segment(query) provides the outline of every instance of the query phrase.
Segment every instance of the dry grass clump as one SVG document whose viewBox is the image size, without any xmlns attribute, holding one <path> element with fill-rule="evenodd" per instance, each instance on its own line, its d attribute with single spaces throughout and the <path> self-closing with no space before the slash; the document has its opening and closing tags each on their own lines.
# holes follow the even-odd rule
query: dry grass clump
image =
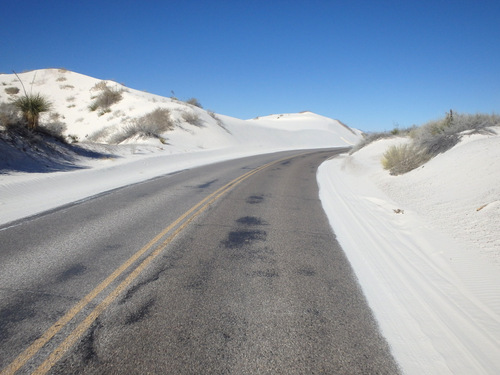
<svg viewBox="0 0 500 375">
<path fill-rule="evenodd" d="M 100 92 L 94 99 L 94 100 L 89 107 L 89 111 L 95 111 L 98 109 L 100 109 L 99 115 L 110 112 L 109 107 L 118 102 L 122 100 L 123 96 L 122 97 L 123 90 L 116 88 L 110 88 L 105 81 L 101 81 L 94 86 L 92 90 L 99 90 Z"/>
<path fill-rule="evenodd" d="M 59 113 L 51 113 L 48 122 L 42 124 L 38 124 L 34 127 L 28 127 L 28 123 L 25 116 L 14 103 L 0 103 L 0 128 L 12 135 L 22 137 L 29 140 L 39 139 L 39 135 L 42 134 L 50 136 L 57 139 L 62 142 L 65 142 L 65 138 L 63 134 L 66 129 L 66 124 L 61 121 Z"/>
<path fill-rule="evenodd" d="M 199 108 L 203 108 L 203 107 L 199 101 L 197 100 L 199 99 L 192 97 L 194 98 L 191 98 L 187 100 L 186 99 L 186 103 L 197 107 Z"/>
<path fill-rule="evenodd" d="M 500 125 L 500 116 L 493 114 L 464 114 L 456 113 L 450 110 L 443 119 L 431 121 L 416 129 L 410 135 L 414 144 L 434 156 L 444 152 L 456 145 L 464 134 L 483 133 L 489 133 L 493 132 L 489 128 Z"/>
<path fill-rule="evenodd" d="M 14 104 L 10 103 L 0 103 L 0 126 L 4 128 L 7 128 L 12 125 L 19 122 L 18 110 Z"/>
<path fill-rule="evenodd" d="M 5 87 L 5 92 L 10 95 L 14 95 L 19 93 L 20 89 L 16 87 L 7 87 L 6 89 Z"/>
<path fill-rule="evenodd" d="M 431 156 L 423 150 L 412 144 L 404 144 L 396 146 L 390 146 L 383 155 L 381 162 L 384 169 L 389 170 L 391 175 L 397 175 L 406 173 L 420 166 L 428 161 Z"/>
<path fill-rule="evenodd" d="M 112 131 L 114 127 L 110 126 L 111 127 L 105 127 L 98 130 L 91 134 L 87 137 L 87 140 L 91 142 L 98 142 L 103 141 L 107 138 L 108 138 Z M 78 122 L 84 121 L 82 117 L 81 120 L 79 119 L 75 121 Z"/>
<path fill-rule="evenodd" d="M 373 142 L 380 139 L 387 138 L 391 138 L 395 136 L 405 136 L 410 138 L 410 143 L 406 145 L 392 146 L 385 152 L 381 161 L 384 168 L 389 170 L 392 175 L 396 175 L 408 172 L 422 165 L 432 158 L 439 154 L 447 151 L 457 144 L 463 136 L 476 133 L 491 134 L 496 133 L 491 128 L 496 126 L 500 126 L 500 116 L 495 114 L 461 114 L 450 110 L 443 118 L 428 122 L 420 127 L 414 126 L 401 130 L 396 128 L 391 131 L 366 134 L 363 139 L 354 146 L 350 153 L 353 153 Z"/>
<path fill-rule="evenodd" d="M 186 122 L 190 124 L 198 127 L 202 127 L 203 125 L 203 121 L 196 113 L 192 112 L 185 112 L 183 113 L 182 114 L 182 119 Z"/>
<path fill-rule="evenodd" d="M 411 129 L 408 134 L 411 140 L 410 144 L 398 146 L 392 146 L 385 152 L 381 161 L 384 168 L 389 170 L 392 175 L 402 174 L 410 171 L 424 164 L 429 160 L 439 154 L 447 151 L 457 144 L 463 136 L 467 134 L 482 133 L 490 134 L 495 132 L 489 128 L 496 126 L 500 126 L 500 116 L 494 114 L 490 115 L 486 114 L 464 114 L 456 113 L 450 110 L 443 119 L 431 121 L 420 127 Z"/>
<path fill-rule="evenodd" d="M 161 134 L 167 131 L 173 129 L 175 125 L 171 118 L 169 110 L 164 108 L 158 108 L 153 111 L 132 121 L 129 125 L 125 126 L 120 132 L 113 135 L 110 140 L 110 143 L 115 143 L 117 144 L 136 137 L 145 139 L 150 138 L 154 138 L 158 139 L 163 143 L 167 142 Z"/>
</svg>

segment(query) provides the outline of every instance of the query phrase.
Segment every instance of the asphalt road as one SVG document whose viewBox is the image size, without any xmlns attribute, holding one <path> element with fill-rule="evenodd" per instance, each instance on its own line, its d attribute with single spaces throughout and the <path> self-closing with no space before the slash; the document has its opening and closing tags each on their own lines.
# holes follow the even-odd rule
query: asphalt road
<svg viewBox="0 0 500 375">
<path fill-rule="evenodd" d="M 0 367 L 3 373 L 108 374 L 396 374 L 398 369 L 378 328 L 344 253 L 336 241 L 319 201 L 316 173 L 319 164 L 340 150 L 277 153 L 236 160 L 180 172 L 121 189 L 36 217 L 0 231 Z"/>
</svg>

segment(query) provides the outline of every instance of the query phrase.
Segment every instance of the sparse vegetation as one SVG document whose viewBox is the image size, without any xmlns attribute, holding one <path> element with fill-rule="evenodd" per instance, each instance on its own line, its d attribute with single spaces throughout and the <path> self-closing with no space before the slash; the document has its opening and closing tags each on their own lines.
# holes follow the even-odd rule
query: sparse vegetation
<svg viewBox="0 0 500 375">
<path fill-rule="evenodd" d="M 0 103 L 0 126 L 4 128 L 8 128 L 8 127 L 20 122 L 20 119 L 18 115 L 18 110 L 16 106 L 13 105 L 15 104 L 9 103 Z"/>
<path fill-rule="evenodd" d="M 383 157 L 381 161 L 384 169 L 389 170 L 391 175 L 397 175 L 406 173 L 418 167 L 428 161 L 432 157 L 423 150 L 412 144 L 403 144 L 401 145 L 389 147 L 383 155 Z"/>
<path fill-rule="evenodd" d="M 9 134 L 9 137 L 21 137 L 29 142 L 42 142 L 44 136 L 49 136 L 65 143 L 63 133 L 66 129 L 66 125 L 58 119 L 61 117 L 56 113 L 52 113 L 47 123 L 37 125 L 36 127 L 27 127 L 27 121 L 24 115 L 20 115 L 20 109 L 13 103 L 0 103 L 0 127 L 4 131 Z"/>
<path fill-rule="evenodd" d="M 448 150 L 458 143 L 464 134 L 469 134 L 485 132 L 491 132 L 488 128 L 495 126 L 500 126 L 500 115 L 476 114 L 462 114 L 456 113 L 450 110 L 443 119 L 431 121 L 416 129 L 410 133 L 413 143 L 433 156 Z"/>
<path fill-rule="evenodd" d="M 62 76 L 60 77 L 59 77 L 55 80 L 58 82 L 62 82 L 67 80 L 67 78 Z"/>
<path fill-rule="evenodd" d="M 14 95 L 19 93 L 20 89 L 16 87 L 7 87 L 6 89 L 5 87 L 5 92 L 10 95 Z"/>
<path fill-rule="evenodd" d="M 186 99 L 186 103 L 197 107 L 199 108 L 203 108 L 203 107 L 199 101 L 197 101 L 199 100 L 195 98 L 191 98 L 187 100 Z"/>
<path fill-rule="evenodd" d="M 439 154 L 447 151 L 457 144 L 464 135 L 478 133 L 494 133 L 490 128 L 496 126 L 500 126 L 500 116 L 495 114 L 460 114 L 451 110 L 441 119 L 431 121 L 419 127 L 414 126 L 410 128 L 401 130 L 397 128 L 389 132 L 372 133 L 367 135 L 351 150 L 351 154 L 359 150 L 374 141 L 384 138 L 390 138 L 396 136 L 406 136 L 410 138 L 410 144 L 399 146 L 391 146 L 384 155 L 381 162 L 384 168 L 389 170 L 391 174 L 395 175 L 405 173 L 412 170 L 425 163 L 432 158 Z"/>
<path fill-rule="evenodd" d="M 108 113 L 111 113 L 111 109 L 109 107 L 101 109 L 98 113 L 98 116 L 102 116 Z"/>
<path fill-rule="evenodd" d="M 66 84 L 68 85 L 61 85 L 59 86 L 61 90 L 62 89 L 72 89 L 75 87 L 72 85 Z"/>
<path fill-rule="evenodd" d="M 97 95 L 92 97 L 94 100 L 89 107 L 89 111 L 95 111 L 100 108 L 99 116 L 109 112 L 108 110 L 110 106 L 120 101 L 124 97 L 122 96 L 123 90 L 116 88 L 111 88 L 107 85 L 106 81 L 99 81 L 91 90 L 98 90 L 101 92 Z"/>
<path fill-rule="evenodd" d="M 190 124 L 198 127 L 202 127 L 203 126 L 203 122 L 201 119 L 196 113 L 192 112 L 184 112 L 182 115 L 182 119 L 186 122 Z"/>
<path fill-rule="evenodd" d="M 16 99 L 13 103 L 16 108 L 22 113 L 22 116 L 26 123 L 29 129 L 35 129 L 39 124 L 39 118 L 41 113 L 49 111 L 52 107 L 52 103 L 45 97 L 38 93 L 39 94 L 27 94 Z"/>
<path fill-rule="evenodd" d="M 92 142 L 98 142 L 103 140 L 107 138 L 111 132 L 113 128 L 114 127 L 105 127 L 91 134 L 87 139 Z"/>
<path fill-rule="evenodd" d="M 145 115 L 134 120 L 128 125 L 123 128 L 121 132 L 116 134 L 111 137 L 110 142 L 118 144 L 135 137 L 147 139 L 148 138 L 154 138 L 159 139 L 163 144 L 167 141 L 163 138 L 161 134 L 174 128 L 174 123 L 171 118 L 169 109 L 158 108 L 153 111 Z"/>
</svg>

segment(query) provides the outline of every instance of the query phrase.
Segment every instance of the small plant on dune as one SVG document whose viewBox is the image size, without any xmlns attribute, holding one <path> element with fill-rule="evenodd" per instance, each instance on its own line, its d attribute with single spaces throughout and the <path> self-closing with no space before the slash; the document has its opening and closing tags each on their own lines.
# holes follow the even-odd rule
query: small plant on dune
<svg viewBox="0 0 500 375">
<path fill-rule="evenodd" d="M 122 94 L 124 90 L 116 88 L 110 88 L 105 81 L 100 81 L 90 90 L 96 90 L 101 91 L 98 95 L 94 97 L 94 101 L 90 104 L 89 109 L 91 111 L 95 111 L 100 108 L 101 109 L 100 114 L 101 115 L 108 112 L 106 110 L 112 105 L 118 102 L 123 98 Z"/>
<path fill-rule="evenodd" d="M 105 127 L 96 131 L 90 135 L 89 135 L 87 139 L 92 142 L 99 142 L 105 140 L 111 133 L 113 129 L 113 127 Z"/>
<path fill-rule="evenodd" d="M 191 112 L 184 112 L 182 115 L 182 119 L 186 122 L 190 124 L 198 127 L 202 127 L 203 126 L 203 122 L 199 116 L 195 113 Z"/>
<path fill-rule="evenodd" d="M 406 173 L 420 166 L 429 160 L 430 156 L 423 150 L 411 144 L 404 144 L 396 146 L 390 146 L 384 154 L 381 161 L 384 169 L 389 170 L 391 175 L 397 175 Z"/>
<path fill-rule="evenodd" d="M 23 117 L 26 122 L 29 129 L 34 129 L 38 127 L 39 123 L 39 118 L 41 113 L 46 112 L 50 110 L 52 106 L 51 102 L 46 99 L 45 97 L 40 94 L 28 94 L 15 100 L 13 103 L 21 112 Z"/>
<path fill-rule="evenodd" d="M 27 94 L 24 96 L 22 96 L 15 100 L 13 103 L 18 109 L 22 114 L 23 119 L 25 120 L 27 125 L 29 129 L 36 129 L 39 124 L 39 118 L 41 113 L 49 111 L 53 105 L 50 101 L 40 94 Z"/>
<path fill-rule="evenodd" d="M 186 99 L 186 103 L 191 104 L 189 105 L 193 105 L 199 108 L 203 108 L 203 107 L 199 101 L 197 101 L 199 100 L 195 98 L 191 98 L 187 100 Z"/>
<path fill-rule="evenodd" d="M 389 132 L 385 132 L 366 134 L 363 139 L 354 146 L 350 153 L 350 155 L 374 141 L 384 138 L 390 138 L 396 136 L 409 136 L 410 144 L 398 146 L 392 146 L 385 152 L 381 161 L 384 168 L 389 170 L 391 175 L 396 175 L 408 172 L 427 162 L 432 158 L 454 147 L 464 136 L 476 133 L 485 134 L 496 134 L 493 127 L 500 126 L 500 115 L 494 114 L 462 114 L 450 110 L 443 118 L 431 121 L 419 127 L 413 126 L 407 129 L 401 129 L 396 128 Z"/>
<path fill-rule="evenodd" d="M 136 137 L 145 139 L 150 138 L 154 138 L 158 139 L 163 143 L 167 142 L 161 134 L 169 130 L 173 129 L 175 125 L 170 116 L 170 110 L 163 108 L 158 108 L 153 111 L 132 121 L 129 125 L 125 126 L 122 130 L 111 137 L 110 143 L 120 143 L 131 138 Z"/>
<path fill-rule="evenodd" d="M 0 126 L 4 128 L 7 128 L 14 125 L 19 122 L 18 109 L 11 103 L 0 103 Z"/>
<path fill-rule="evenodd" d="M 443 119 L 431 121 L 416 129 L 410 135 L 415 145 L 426 150 L 426 152 L 434 156 L 450 149 L 458 143 L 464 134 L 481 133 L 492 133 L 491 127 L 500 125 L 500 116 L 494 114 L 490 115 L 486 114 L 462 114 L 454 112 L 450 110 Z"/>
<path fill-rule="evenodd" d="M 10 95 L 14 95 L 19 93 L 19 88 L 15 87 L 7 87 L 9 88 L 5 88 L 5 92 Z"/>
<path fill-rule="evenodd" d="M 22 82 L 16 72 L 14 72 L 21 83 L 24 91 L 24 96 L 22 96 L 13 101 L 13 105 L 21 112 L 23 118 L 27 125 L 28 129 L 32 130 L 37 128 L 39 124 L 39 118 L 41 113 L 49 111 L 52 107 L 52 103 L 45 97 L 38 93 L 37 94 L 27 93 Z M 32 83 L 32 86 L 36 76 L 36 73 Z"/>
</svg>

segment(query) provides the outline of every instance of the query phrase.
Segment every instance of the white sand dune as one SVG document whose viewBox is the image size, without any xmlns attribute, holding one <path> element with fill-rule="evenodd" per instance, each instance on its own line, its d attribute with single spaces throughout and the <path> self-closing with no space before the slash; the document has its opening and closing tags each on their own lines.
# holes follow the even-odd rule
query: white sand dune
<svg viewBox="0 0 500 375">
<path fill-rule="evenodd" d="M 389 145 L 407 140 L 395 139 L 378 141 L 350 156 L 345 155 L 322 164 L 318 172 L 321 198 L 333 228 L 352 265 L 383 332 L 404 372 L 410 374 L 500 374 L 500 185 L 500 135 L 474 135 L 464 137 L 461 143 L 410 173 L 395 177 L 380 168 L 380 157 Z M 54 104 L 53 113 L 45 115 L 44 122 L 56 118 L 68 127 L 64 134 L 78 137 L 84 148 L 106 152 L 109 156 L 98 158 L 78 157 L 70 162 L 82 168 L 48 173 L 27 173 L 11 170 L 0 175 L 0 225 L 119 187 L 183 169 L 243 156 L 283 150 L 349 146 L 358 142 L 361 133 L 337 121 L 310 112 L 271 115 L 249 120 L 241 120 L 222 115 L 212 115 L 203 109 L 175 100 L 127 88 L 109 80 L 109 87 L 125 90 L 121 101 L 111 106 L 111 111 L 100 115 L 88 109 L 100 80 L 64 70 L 48 69 L 19 74 L 27 89 L 47 95 Z M 115 145 L 84 143 L 96 132 L 107 129 L 109 135 L 99 141 L 106 144 L 111 136 L 156 107 L 170 109 L 176 128 L 163 134 L 166 144 L 156 138 L 128 140 L 125 145 Z M 0 145 L 1 158 L 15 164 L 30 162 L 22 153 L 10 154 L 8 145 Z M 15 75 L 0 75 L 0 83 L 5 88 L 14 87 L 23 88 Z M 182 119 L 187 111 L 199 116 L 203 125 L 195 126 Z M 0 103 L 12 97 L 3 88 L 0 92 Z"/>
<path fill-rule="evenodd" d="M 462 142 L 444 154 L 439 155 L 423 166 L 404 175 L 392 176 L 382 169 L 380 162 L 383 153 L 390 144 L 406 143 L 405 139 L 380 140 L 351 155 L 346 155 L 323 164 L 318 173 L 322 201 L 338 239 L 348 256 L 384 334 L 404 372 L 408 374 L 497 374 L 500 370 L 500 155 L 500 135 L 474 135 L 464 137 Z"/>
</svg>

